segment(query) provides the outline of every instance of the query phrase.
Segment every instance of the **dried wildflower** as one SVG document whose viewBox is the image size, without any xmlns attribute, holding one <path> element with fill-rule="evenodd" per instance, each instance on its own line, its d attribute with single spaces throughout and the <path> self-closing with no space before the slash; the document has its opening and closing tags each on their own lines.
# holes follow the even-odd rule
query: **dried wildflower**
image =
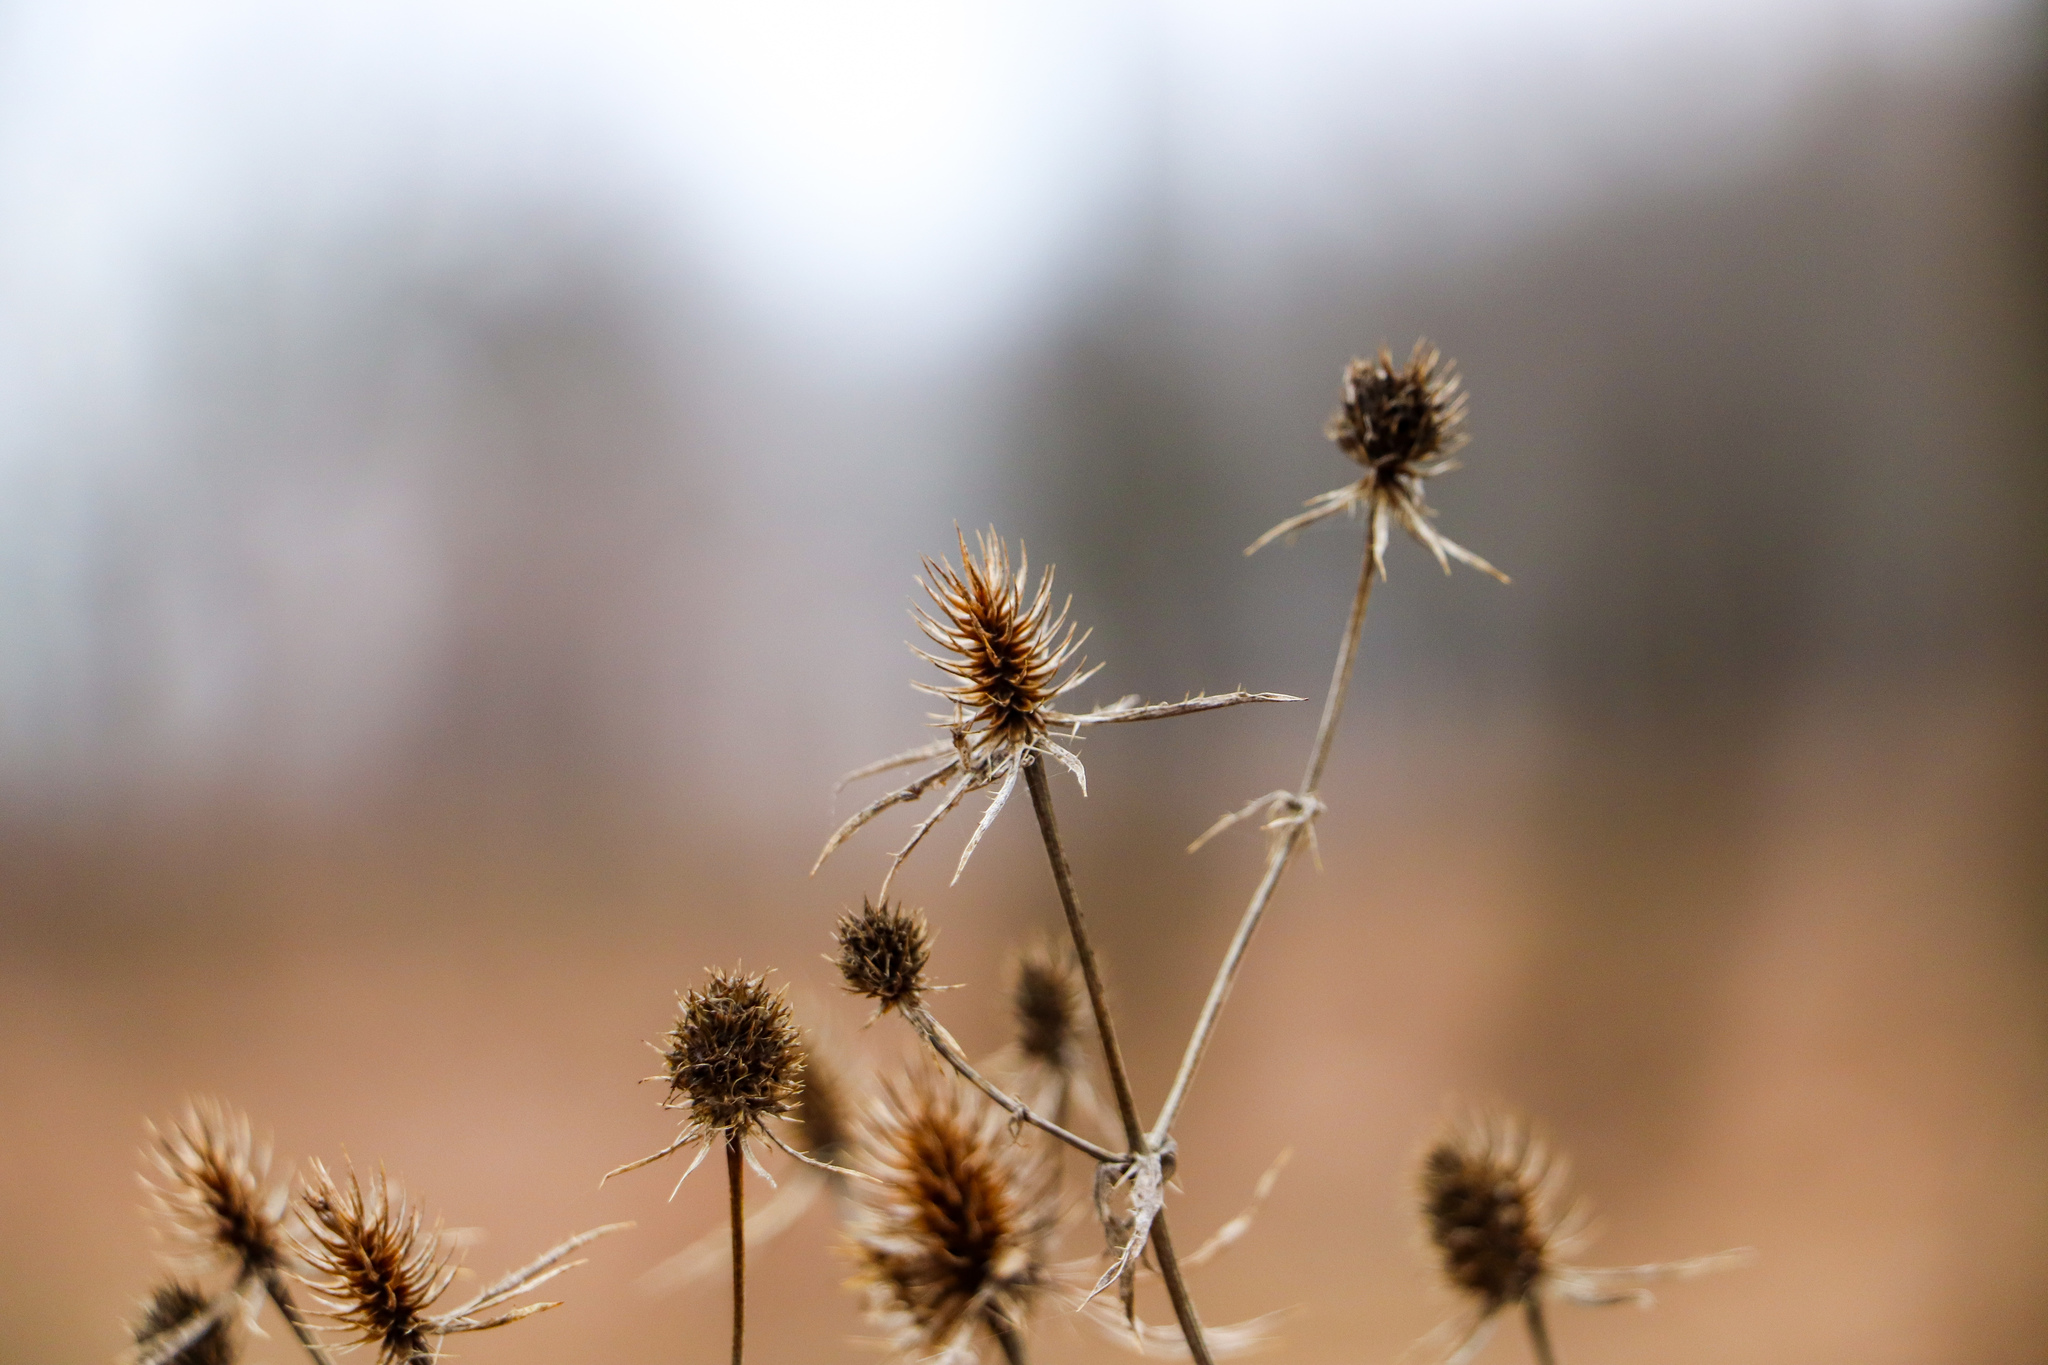
<svg viewBox="0 0 2048 1365">
<path fill-rule="evenodd" d="M 248 1275 L 269 1276 L 284 1262 L 284 1243 L 279 1224 L 289 1199 L 285 1187 L 268 1185 L 270 1152 L 254 1143 L 248 1117 L 215 1101 L 203 1100 L 190 1104 L 184 1114 L 162 1129 L 149 1125 L 152 1141 L 148 1156 L 160 1179 L 142 1181 L 167 1229 L 188 1260 L 201 1265 L 234 1265 Z"/>
<path fill-rule="evenodd" d="M 821 1161 L 835 1162 L 844 1159 L 852 1149 L 852 1121 L 849 1098 L 839 1074 L 832 1066 L 821 1065 L 818 1049 L 814 1046 L 807 1050 L 806 1065 L 797 1099 L 790 1116 L 799 1128 L 805 1149 Z"/>
<path fill-rule="evenodd" d="M 948 737 L 857 770 L 841 782 L 943 757 L 946 761 L 858 811 L 831 836 L 813 867 L 813 873 L 840 844 L 883 811 L 917 799 L 949 782 L 938 808 L 915 828 L 909 840 L 894 856 L 881 888 L 883 898 L 897 869 L 929 831 L 973 792 L 995 786 L 996 793 L 964 848 L 954 874 L 955 881 L 1029 765 L 1047 757 L 1068 768 L 1086 792 L 1086 773 L 1077 755 L 1051 737 L 1055 727 L 1067 727 L 1075 737 L 1086 726 L 1154 719 L 1252 702 L 1299 700 L 1278 694 L 1233 693 L 1141 707 L 1134 696 L 1083 714 L 1057 710 L 1057 699 L 1096 673 L 1074 657 L 1087 636 L 1066 620 L 1071 598 L 1054 611 L 1050 567 L 1032 589 L 1023 550 L 1013 568 L 1006 545 L 992 529 L 977 538 L 978 557 L 959 536 L 960 567 L 924 558 L 927 577 L 920 579 L 936 610 L 913 612 L 920 630 L 946 653 L 938 656 L 913 646 L 913 652 L 954 678 L 950 685 L 912 684 L 952 705 L 951 714 L 934 717 Z"/>
<path fill-rule="evenodd" d="M 674 1141 L 659 1151 L 614 1169 L 605 1179 L 655 1162 L 684 1146 L 702 1144 L 684 1177 L 700 1165 L 714 1140 L 733 1139 L 744 1152 L 748 1137 L 759 1135 L 787 1151 L 791 1150 L 765 1124 L 767 1119 L 786 1115 L 799 1093 L 805 1057 L 784 991 L 769 988 L 763 975 L 713 969 L 706 987 L 680 995 L 678 1016 L 661 1049 L 665 1071 L 656 1078 L 670 1085 L 663 1107 L 687 1110 L 684 1126 Z"/>
<path fill-rule="evenodd" d="M 560 1305 L 546 1301 L 492 1313 L 580 1262 L 564 1259 L 579 1247 L 626 1224 L 608 1225 L 566 1240 L 527 1265 L 500 1278 L 459 1308 L 437 1314 L 432 1307 L 458 1273 L 451 1254 L 442 1249 L 438 1228 L 425 1228 L 423 1212 L 402 1196 L 395 1197 L 381 1172 L 367 1187 L 352 1169 L 343 1183 L 316 1161 L 299 1206 L 307 1236 L 297 1246 L 309 1272 L 304 1278 L 325 1313 L 335 1319 L 357 1344 L 375 1344 L 380 1365 L 426 1365 L 437 1358 L 436 1342 L 447 1334 L 490 1330 Z"/>
<path fill-rule="evenodd" d="M 1070 951 L 1046 944 L 1025 952 L 1017 961 L 1012 992 L 1017 1047 L 1026 1060 L 1063 1073 L 1077 1069 L 1081 1054 L 1078 1040 L 1083 1024 L 1081 990 Z"/>
<path fill-rule="evenodd" d="M 944 1074 L 926 1071 L 902 1086 L 884 1087 L 866 1135 L 867 1165 L 880 1183 L 861 1189 L 862 1209 L 849 1233 L 870 1315 L 904 1356 L 961 1363 L 979 1359 L 981 1343 L 994 1342 L 1013 1358 L 1032 1305 L 1054 1284 L 1046 1253 L 1057 1212 L 1044 1168 L 1010 1137 L 1004 1114 L 968 1096 Z"/>
<path fill-rule="evenodd" d="M 1467 401 L 1453 363 L 1426 341 L 1418 340 L 1407 363 L 1397 367 L 1389 350 L 1383 346 L 1373 360 L 1353 358 L 1344 375 L 1342 404 L 1326 425 L 1325 435 L 1365 471 L 1357 482 L 1310 499 L 1307 510 L 1273 527 L 1245 550 L 1250 555 L 1273 540 L 1342 512 L 1369 516 L 1369 551 L 1374 566 L 1384 577 L 1384 551 L 1393 525 L 1398 524 L 1434 555 L 1447 572 L 1453 558 L 1507 582 L 1507 577 L 1483 559 L 1435 531 L 1424 495 L 1424 481 L 1457 467 L 1453 455 L 1468 439 L 1464 429 Z"/>
<path fill-rule="evenodd" d="M 1564 1199 L 1565 1167 L 1517 1116 L 1497 1115 L 1467 1120 L 1434 1145 L 1424 1160 L 1420 1181 L 1423 1220 L 1448 1285 L 1468 1301 L 1469 1308 L 1438 1330 L 1451 1338 L 1447 1365 L 1464 1365 L 1484 1346 L 1503 1308 L 1522 1307 L 1539 1361 L 1550 1365 L 1551 1355 L 1541 1304 L 1552 1298 L 1594 1306 L 1630 1302 L 1646 1306 L 1652 1301 L 1644 1281 L 1689 1277 L 1742 1263 L 1750 1253 L 1735 1251 L 1683 1261 L 1630 1267 L 1590 1268 L 1561 1261 L 1583 1238 L 1584 1212 Z"/>
<path fill-rule="evenodd" d="M 843 915 L 835 931 L 840 953 L 835 961 L 850 991 L 877 1001 L 881 1011 L 918 1005 L 924 991 L 932 988 L 923 975 L 930 958 L 931 936 L 923 914 L 884 902 L 880 906 L 864 899 L 860 912 Z"/>
<path fill-rule="evenodd" d="M 164 1365 L 233 1365 L 239 1354 L 232 1313 L 223 1311 L 223 1306 L 181 1281 L 171 1280 L 160 1286 L 152 1295 L 133 1331 L 139 1358 L 153 1359 Z"/>
</svg>

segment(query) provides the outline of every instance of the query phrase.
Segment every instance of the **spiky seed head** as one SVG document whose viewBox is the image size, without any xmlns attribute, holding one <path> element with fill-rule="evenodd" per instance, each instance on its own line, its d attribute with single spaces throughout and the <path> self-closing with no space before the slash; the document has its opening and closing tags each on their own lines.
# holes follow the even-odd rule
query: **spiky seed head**
<svg viewBox="0 0 2048 1365">
<path fill-rule="evenodd" d="M 1431 1240 L 1439 1254 L 1444 1276 L 1454 1289 L 1478 1299 L 1487 1313 L 1533 1296 L 1551 1272 L 1561 1221 L 1555 1193 L 1562 1172 L 1522 1118 L 1492 1115 L 1462 1123 L 1428 1150 L 1420 1177 L 1422 1213 Z"/>
<path fill-rule="evenodd" d="M 1006 545 L 992 528 L 977 537 L 978 557 L 960 537 L 960 568 L 926 557 L 924 586 L 937 610 L 914 612 L 920 630 L 951 657 L 913 651 L 959 681 L 948 686 L 914 685 L 955 705 L 955 725 L 978 750 L 1028 747 L 1048 730 L 1043 714 L 1056 697 L 1085 677 L 1078 664 L 1063 678 L 1059 675 L 1086 638 L 1067 622 L 1067 605 L 1053 611 L 1051 567 L 1042 574 L 1034 591 L 1028 588 L 1028 561 L 1021 549 L 1014 569 Z"/>
<path fill-rule="evenodd" d="M 379 1365 L 403 1365 L 431 1351 L 430 1338 L 435 1330 L 429 1310 L 457 1273 L 450 1257 L 441 1247 L 438 1229 L 425 1228 L 423 1211 L 392 1191 L 382 1171 L 366 1185 L 352 1168 L 341 1181 L 315 1160 L 299 1204 L 306 1235 L 297 1244 L 308 1273 L 304 1278 L 325 1312 L 351 1333 L 353 1342 L 377 1346 Z"/>
<path fill-rule="evenodd" d="M 1390 351 L 1383 346 L 1373 359 L 1354 358 L 1344 376 L 1342 404 L 1326 425 L 1325 435 L 1380 484 L 1398 485 L 1431 472 L 1429 466 L 1455 452 L 1467 439 L 1463 429 L 1467 404 L 1454 365 L 1428 342 L 1418 340 L 1407 363 L 1397 366 Z"/>
<path fill-rule="evenodd" d="M 878 1002 L 882 1010 L 916 1005 L 929 985 L 923 974 L 930 960 L 930 932 L 922 913 L 885 902 L 877 906 L 864 898 L 860 911 L 842 916 L 835 932 L 840 951 L 836 962 L 849 990 Z"/>
<path fill-rule="evenodd" d="M 1070 951 L 1043 943 L 1025 952 L 1018 960 L 1012 994 L 1018 1046 L 1026 1058 L 1062 1070 L 1071 1069 L 1076 1059 L 1075 1043 L 1081 1023 L 1082 996 Z"/>
<path fill-rule="evenodd" d="M 190 1322 L 209 1308 L 209 1300 L 196 1289 L 180 1281 L 170 1280 L 158 1287 L 144 1306 L 142 1315 L 133 1327 L 133 1337 L 138 1347 L 143 1347 Z M 162 1365 L 232 1365 L 239 1353 L 234 1333 L 234 1314 L 223 1314 L 192 1341 L 164 1361 Z"/>
<path fill-rule="evenodd" d="M 841 1164 L 853 1151 L 853 1118 L 850 1102 L 839 1074 L 833 1066 L 821 1063 L 818 1048 L 808 1047 L 799 1093 L 791 1115 L 800 1128 L 803 1149 L 814 1158 L 832 1164 Z"/>
<path fill-rule="evenodd" d="M 904 1355 L 971 1354 L 994 1320 L 1021 1329 L 1035 1300 L 1053 1284 L 1046 1248 L 1056 1217 L 1055 1197 L 1042 1164 L 1033 1165 L 1027 1146 L 1011 1141 L 1003 1114 L 962 1091 L 949 1077 L 925 1070 L 903 1085 L 884 1087 L 865 1135 L 866 1164 L 880 1184 L 860 1186 L 862 1208 L 849 1233 L 869 1311 Z"/>
<path fill-rule="evenodd" d="M 279 1223 L 289 1199 L 287 1189 L 268 1185 L 270 1152 L 254 1142 L 247 1116 L 213 1100 L 198 1100 L 163 1128 L 151 1124 L 148 1157 L 156 1179 L 143 1178 L 153 1205 L 174 1243 L 195 1263 L 236 1265 L 262 1275 L 281 1265 L 284 1245 Z"/>
<path fill-rule="evenodd" d="M 670 1088 L 667 1107 L 687 1107 L 692 1136 L 700 1138 L 758 1129 L 765 1117 L 786 1113 L 799 1094 L 805 1058 L 785 991 L 769 988 L 763 975 L 714 969 L 705 987 L 680 996 L 678 1019 L 667 1036 L 663 1056 Z"/>
</svg>

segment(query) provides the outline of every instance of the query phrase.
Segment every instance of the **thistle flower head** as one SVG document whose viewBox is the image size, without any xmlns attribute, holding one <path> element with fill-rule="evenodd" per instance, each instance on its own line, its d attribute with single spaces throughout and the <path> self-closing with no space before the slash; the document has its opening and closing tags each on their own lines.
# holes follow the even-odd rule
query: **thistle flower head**
<svg viewBox="0 0 2048 1365">
<path fill-rule="evenodd" d="M 1426 1155 L 1420 1180 L 1423 1215 L 1431 1241 L 1440 1255 L 1443 1274 L 1453 1288 L 1480 1301 L 1489 1312 L 1537 1293 L 1550 1267 L 1559 1218 L 1554 1203 L 1561 1174 L 1525 1125 L 1511 1119 L 1470 1123 L 1439 1141 Z"/>
<path fill-rule="evenodd" d="M 164 1127 L 149 1126 L 152 1141 L 147 1153 L 157 1179 L 143 1178 L 153 1205 L 173 1239 L 191 1261 L 204 1264 L 238 1265 L 248 1272 L 267 1273 L 281 1265 L 285 1249 L 279 1223 L 289 1199 L 286 1189 L 268 1185 L 270 1151 L 253 1143 L 248 1117 L 219 1103 L 201 1099 Z"/>
<path fill-rule="evenodd" d="M 836 930 L 839 952 L 836 962 L 849 990 L 878 1002 L 881 1011 L 918 1005 L 923 992 L 931 987 L 923 974 L 929 962 L 931 939 L 923 914 L 884 902 L 879 905 L 864 899 L 860 911 L 842 916 Z"/>
<path fill-rule="evenodd" d="M 805 1058 L 784 990 L 770 989 L 763 975 L 713 969 L 705 988 L 686 992 L 662 1053 L 670 1091 L 666 1106 L 688 1108 L 691 1139 L 758 1130 L 764 1118 L 785 1113 L 798 1095 Z"/>
<path fill-rule="evenodd" d="M 402 1196 L 394 1196 L 382 1172 L 366 1187 L 354 1170 L 338 1181 L 317 1160 L 299 1205 L 306 1233 L 298 1248 L 308 1270 L 306 1280 L 324 1311 L 351 1333 L 353 1342 L 376 1345 L 379 1361 L 406 1365 L 417 1357 L 432 1355 L 431 1338 L 441 1330 L 429 1310 L 457 1274 L 450 1255 L 442 1250 L 438 1230 L 423 1227 L 424 1212 Z"/>
<path fill-rule="evenodd" d="M 890 1332 L 892 1343 L 907 1356 L 974 1360 L 980 1343 L 998 1333 L 1020 1330 L 1034 1302 L 1054 1281 L 1045 1253 L 1055 1218 L 1052 1189 L 1024 1146 L 1012 1141 L 1001 1113 L 964 1096 L 950 1078 L 924 1071 L 905 1086 L 885 1088 L 866 1136 L 868 1169 L 880 1183 L 859 1189 L 863 1207 L 849 1234 L 871 1317 Z"/>
<path fill-rule="evenodd" d="M 1077 1059 L 1076 1041 L 1083 1023 L 1080 987 L 1070 953 L 1060 948 L 1042 944 L 1024 953 L 1017 962 L 1012 993 L 1017 1045 L 1026 1060 L 1063 1071 L 1072 1069 Z"/>
<path fill-rule="evenodd" d="M 208 1297 L 181 1281 L 171 1280 L 155 1289 L 132 1333 L 138 1348 L 146 1352 L 147 1348 L 214 1308 Z M 233 1314 L 216 1314 L 213 1321 L 194 1339 L 163 1359 L 163 1365 L 232 1365 L 239 1353 Z"/>
</svg>

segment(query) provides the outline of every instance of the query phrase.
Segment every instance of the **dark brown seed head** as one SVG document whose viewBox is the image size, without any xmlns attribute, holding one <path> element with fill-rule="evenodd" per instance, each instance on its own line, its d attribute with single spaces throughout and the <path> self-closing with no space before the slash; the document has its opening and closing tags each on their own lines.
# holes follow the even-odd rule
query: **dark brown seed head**
<svg viewBox="0 0 2048 1365">
<path fill-rule="evenodd" d="M 316 1161 L 299 1206 L 306 1233 L 298 1248 L 309 1272 L 305 1279 L 325 1311 L 351 1333 L 353 1341 L 377 1346 L 379 1365 L 403 1365 L 431 1352 L 430 1337 L 437 1331 L 429 1309 L 457 1273 L 448 1254 L 441 1250 L 437 1231 L 423 1228 L 423 1212 L 402 1197 L 394 1197 L 382 1172 L 366 1187 L 353 1169 L 340 1182 Z"/>
<path fill-rule="evenodd" d="M 1536 1293 L 1549 1270 L 1556 1228 L 1551 1187 L 1556 1175 L 1545 1152 L 1521 1120 L 1504 1118 L 1468 1124 L 1434 1146 L 1425 1158 L 1420 1183 L 1423 1216 L 1448 1281 L 1455 1289 L 1480 1299 L 1488 1312 L 1525 1299 Z"/>
<path fill-rule="evenodd" d="M 1033 1303 L 1052 1282 L 1045 1251 L 1055 1216 L 1052 1191 L 1030 1163 L 1027 1148 L 1012 1141 L 1001 1113 L 962 1093 L 951 1078 L 926 1072 L 905 1086 L 885 1088 L 867 1139 L 868 1167 L 881 1184 L 861 1187 L 864 1209 L 851 1234 L 871 1314 L 890 1330 L 898 1350 L 919 1356 L 971 1350 L 976 1334 L 990 1332 L 992 1321 L 1020 1329 Z"/>
<path fill-rule="evenodd" d="M 804 1063 L 803 1051 L 784 991 L 770 989 L 762 975 L 713 969 L 707 986 L 681 996 L 679 1014 L 662 1050 L 671 1089 L 667 1106 L 689 1108 L 689 1128 L 700 1138 L 757 1129 L 766 1116 L 785 1114 L 798 1095 Z"/>
<path fill-rule="evenodd" d="M 850 1102 L 835 1067 L 822 1064 L 817 1047 L 808 1048 L 798 1097 L 791 1116 L 800 1127 L 803 1149 L 814 1158 L 832 1164 L 841 1164 L 852 1151 L 853 1138 Z"/>
<path fill-rule="evenodd" d="M 923 914 L 884 902 L 880 907 L 864 900 L 860 911 L 843 916 L 835 930 L 840 952 L 836 961 L 850 991 L 877 1001 L 883 1010 L 916 1005 L 929 983 L 923 975 L 930 957 L 930 934 Z"/>
<path fill-rule="evenodd" d="M 1053 612 L 1051 568 L 1027 596 L 1028 561 L 1021 557 L 1013 570 L 1006 546 L 993 529 L 978 538 L 979 559 L 960 538 L 960 568 L 925 557 L 925 587 L 937 611 L 915 611 L 920 630 L 952 657 L 915 652 L 958 680 L 947 686 L 916 685 L 955 704 L 956 724 L 978 748 L 1028 746 L 1047 730 L 1043 714 L 1054 698 L 1083 677 L 1078 667 L 1063 679 L 1058 676 L 1083 641 L 1066 621 L 1066 605 Z"/>
<path fill-rule="evenodd" d="M 1012 995 L 1018 1046 L 1027 1058 L 1064 1071 L 1072 1068 L 1076 1059 L 1075 1042 L 1081 1022 L 1081 996 L 1071 954 L 1060 948 L 1042 945 L 1026 952 L 1019 960 Z"/>
<path fill-rule="evenodd" d="M 143 1181 L 170 1234 L 192 1260 L 216 1264 L 234 1264 L 260 1274 L 272 1271 L 282 1262 L 283 1243 L 279 1222 L 289 1197 L 284 1188 L 268 1188 L 269 1152 L 253 1144 L 248 1117 L 213 1101 L 197 1101 L 165 1128 L 151 1127 L 152 1143 L 148 1153 L 158 1179 Z"/>
<path fill-rule="evenodd" d="M 143 1347 L 190 1322 L 209 1308 L 209 1299 L 189 1285 L 173 1279 L 154 1291 L 132 1333 L 138 1347 Z M 239 1352 L 234 1335 L 234 1313 L 228 1313 L 218 1318 L 186 1346 L 164 1360 L 163 1365 L 233 1365 Z"/>
<path fill-rule="evenodd" d="M 1467 404 L 1452 362 L 1426 341 L 1418 341 L 1407 363 L 1397 367 L 1389 350 L 1383 346 L 1374 359 L 1352 359 L 1344 378 L 1342 404 L 1326 425 L 1325 435 L 1365 469 L 1375 485 L 1395 485 L 1405 491 L 1415 478 L 1431 473 L 1430 464 L 1454 453 L 1466 440 L 1463 428 Z"/>
</svg>

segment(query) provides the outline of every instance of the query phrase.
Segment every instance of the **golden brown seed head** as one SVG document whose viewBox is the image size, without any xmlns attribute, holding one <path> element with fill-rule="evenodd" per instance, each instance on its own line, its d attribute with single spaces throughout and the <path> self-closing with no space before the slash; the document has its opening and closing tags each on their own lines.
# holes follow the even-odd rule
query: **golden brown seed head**
<svg viewBox="0 0 2048 1365">
<path fill-rule="evenodd" d="M 1075 1041 L 1081 1022 L 1081 995 L 1071 955 L 1060 948 L 1042 945 L 1026 952 L 1019 960 L 1012 995 L 1018 1046 L 1027 1058 L 1062 1070 L 1071 1069 L 1076 1059 Z"/>
<path fill-rule="evenodd" d="M 207 1310 L 210 1300 L 186 1283 L 174 1280 L 165 1283 L 154 1291 L 133 1331 L 134 1340 L 140 1347 L 186 1324 Z M 234 1313 L 220 1317 L 185 1347 L 164 1361 L 162 1365 L 232 1365 L 239 1353 L 234 1334 Z"/>
<path fill-rule="evenodd" d="M 903 1087 L 885 1087 L 868 1135 L 868 1168 L 882 1183 L 860 1187 L 864 1208 L 851 1235 L 871 1315 L 892 1331 L 894 1343 L 903 1353 L 925 1356 L 971 1348 L 977 1333 L 988 1333 L 991 1319 L 1019 1329 L 1035 1300 L 1052 1282 L 1045 1251 L 1055 1216 L 1052 1189 L 1030 1162 L 1027 1147 L 1012 1141 L 1001 1113 L 962 1092 L 949 1077 L 925 1072 Z"/>
<path fill-rule="evenodd" d="M 173 1237 L 194 1261 L 236 1265 L 265 1274 L 280 1265 L 284 1247 L 279 1223 L 289 1196 L 283 1188 L 268 1188 L 269 1152 L 253 1144 L 248 1117 L 214 1101 L 196 1101 L 181 1116 L 160 1130 L 151 1124 L 150 1160 L 157 1179 L 145 1181 L 155 1207 Z"/>
<path fill-rule="evenodd" d="M 1014 570 L 1006 546 L 993 529 L 977 538 L 979 558 L 960 540 L 960 568 L 925 557 L 925 588 L 937 610 L 914 613 L 921 631 L 952 657 L 915 652 L 958 680 L 947 686 L 916 685 L 955 704 L 956 724 L 978 748 L 1027 746 L 1047 731 L 1044 712 L 1056 697 L 1082 677 L 1078 667 L 1062 679 L 1059 675 L 1080 645 L 1075 627 L 1066 624 L 1066 605 L 1053 612 L 1051 568 L 1027 596 L 1028 562 L 1021 554 Z"/>
<path fill-rule="evenodd" d="M 305 1279 L 326 1312 L 351 1333 L 354 1342 L 376 1344 L 379 1362 L 404 1364 L 431 1351 L 430 1338 L 438 1330 L 428 1311 L 456 1274 L 449 1255 L 441 1250 L 437 1231 L 423 1228 L 423 1211 L 392 1193 L 382 1172 L 366 1187 L 353 1169 L 340 1182 L 316 1161 L 299 1206 L 307 1236 L 297 1246 L 309 1272 Z"/>
<path fill-rule="evenodd" d="M 1468 1125 L 1437 1143 L 1424 1160 L 1420 1183 L 1423 1218 L 1451 1286 L 1481 1300 L 1488 1312 L 1533 1296 L 1550 1270 L 1556 1227 L 1550 1189 L 1553 1171 L 1545 1151 L 1519 1119 L 1498 1119 Z"/>
<path fill-rule="evenodd" d="M 916 1005 L 929 983 L 923 975 L 930 957 L 930 934 L 923 914 L 884 902 L 879 907 L 864 899 L 860 911 L 842 916 L 835 932 L 840 951 L 836 961 L 850 991 L 877 1001 L 883 1010 Z"/>
<path fill-rule="evenodd" d="M 1353 359 L 1345 374 L 1342 404 L 1326 425 L 1325 435 L 1365 469 L 1375 484 L 1403 485 L 1432 471 L 1427 466 L 1454 453 L 1467 440 L 1463 430 L 1467 404 L 1453 363 L 1426 341 L 1418 341 L 1407 363 L 1396 367 L 1391 352 L 1383 346 L 1373 360 Z"/>
<path fill-rule="evenodd" d="M 785 1114 L 799 1093 L 805 1057 L 784 991 L 770 989 L 762 975 L 713 969 L 707 986 L 682 996 L 678 1018 L 667 1037 L 663 1055 L 670 1087 L 668 1107 L 688 1107 L 691 1132 L 700 1137 L 758 1128 L 765 1116 Z"/>
</svg>

